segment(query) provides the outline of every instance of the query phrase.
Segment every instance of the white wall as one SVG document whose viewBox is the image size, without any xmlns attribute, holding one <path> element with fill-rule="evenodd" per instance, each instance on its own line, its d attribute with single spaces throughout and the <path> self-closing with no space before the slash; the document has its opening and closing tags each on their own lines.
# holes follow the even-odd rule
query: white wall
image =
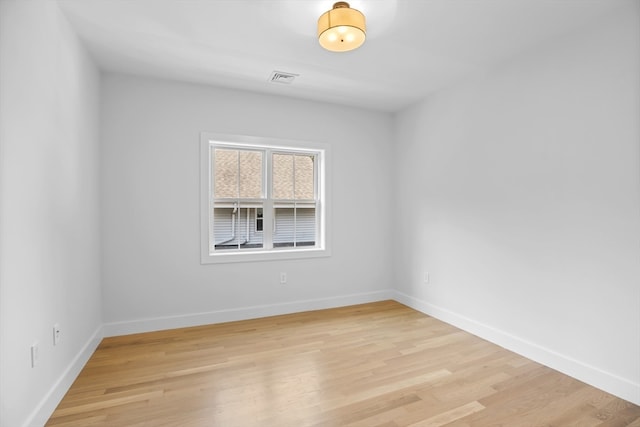
<svg viewBox="0 0 640 427">
<path fill-rule="evenodd" d="M 102 91 L 102 146 L 101 151 L 104 314 L 108 335 L 263 315 L 389 297 L 391 269 L 388 225 L 391 221 L 391 116 L 357 109 L 209 87 L 112 74 L 104 76 Z M 200 265 L 199 141 L 201 131 L 218 133 L 261 136 L 328 143 L 332 150 L 333 252 L 331 257 L 308 260 Z M 288 285 L 280 285 L 280 272 L 288 273 Z"/>
<path fill-rule="evenodd" d="M 40 425 L 55 406 L 85 358 L 95 344 L 101 321 L 99 260 L 98 109 L 99 75 L 53 1 L 0 1 L 0 343 L 0 426 Z M 30 346 L 35 341 L 39 342 L 39 364 L 35 369 L 30 367 Z M 60 323 L 63 335 L 62 344 L 53 347 L 53 324 Z"/>
<path fill-rule="evenodd" d="M 396 256 L 396 280 L 401 300 L 640 404 L 640 40 L 638 2 L 633 8 L 611 16 L 590 28 L 526 53 L 490 73 L 438 94 L 398 114 L 396 124 L 396 205 L 402 205 Z M 429 284 L 424 284 L 423 271 L 430 272 Z"/>
</svg>

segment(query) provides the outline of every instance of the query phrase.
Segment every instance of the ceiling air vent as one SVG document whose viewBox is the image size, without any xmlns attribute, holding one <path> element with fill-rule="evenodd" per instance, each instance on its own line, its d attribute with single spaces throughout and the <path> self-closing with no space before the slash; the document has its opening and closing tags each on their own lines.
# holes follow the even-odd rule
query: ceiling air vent
<svg viewBox="0 0 640 427">
<path fill-rule="evenodd" d="M 273 83 L 287 84 L 291 84 L 297 76 L 300 76 L 297 74 L 290 73 L 278 71 L 273 71 L 270 77 L 269 81 Z"/>
</svg>

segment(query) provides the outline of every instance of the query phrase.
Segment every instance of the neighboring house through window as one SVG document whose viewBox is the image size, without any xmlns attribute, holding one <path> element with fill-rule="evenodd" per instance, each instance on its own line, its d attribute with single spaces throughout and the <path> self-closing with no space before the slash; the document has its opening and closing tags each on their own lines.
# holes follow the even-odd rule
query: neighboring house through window
<svg viewBox="0 0 640 427">
<path fill-rule="evenodd" d="M 220 136 L 202 134 L 202 183 L 203 225 L 202 263 L 306 257 L 328 255 L 326 236 L 327 221 L 326 214 L 326 148 L 315 144 L 267 140 L 262 138 Z"/>
</svg>

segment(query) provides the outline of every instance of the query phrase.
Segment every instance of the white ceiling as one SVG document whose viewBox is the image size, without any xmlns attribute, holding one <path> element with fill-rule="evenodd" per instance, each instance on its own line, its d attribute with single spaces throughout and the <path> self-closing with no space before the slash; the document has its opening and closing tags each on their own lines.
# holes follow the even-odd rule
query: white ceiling
<svg viewBox="0 0 640 427">
<path fill-rule="evenodd" d="M 106 70 L 161 77 L 362 107 L 385 111 L 396 111 L 463 77 L 485 72 L 511 56 L 597 20 L 617 8 L 638 0 L 351 0 L 351 7 L 361 10 L 367 17 L 367 40 L 361 48 L 347 53 L 334 53 L 323 50 L 316 40 L 316 22 L 320 14 L 332 7 L 333 0 L 59 0 L 63 11 L 101 68 Z M 274 70 L 300 74 L 291 85 L 271 83 L 268 78 Z"/>
</svg>

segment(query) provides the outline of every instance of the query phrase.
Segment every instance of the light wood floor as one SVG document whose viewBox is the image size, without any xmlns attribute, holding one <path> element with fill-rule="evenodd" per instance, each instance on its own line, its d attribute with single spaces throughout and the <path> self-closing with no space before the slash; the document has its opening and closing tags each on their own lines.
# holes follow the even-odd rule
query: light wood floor
<svg viewBox="0 0 640 427">
<path fill-rule="evenodd" d="M 47 426 L 154 426 L 206 427 L 397 426 L 602 426 L 640 426 L 640 408 L 395 302 L 386 302 L 222 324 L 110 338 L 103 341 L 48 422 Z"/>
</svg>

